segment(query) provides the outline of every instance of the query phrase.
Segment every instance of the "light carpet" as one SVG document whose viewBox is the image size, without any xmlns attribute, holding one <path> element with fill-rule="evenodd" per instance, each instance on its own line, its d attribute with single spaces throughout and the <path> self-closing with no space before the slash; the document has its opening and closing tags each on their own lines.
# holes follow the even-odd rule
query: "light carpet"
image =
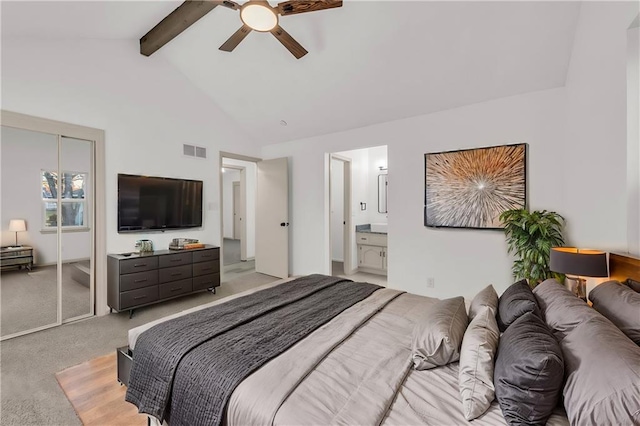
<svg viewBox="0 0 640 426">
<path fill-rule="evenodd" d="M 33 271 L 21 270 L 10 270 L 4 271 L 0 274 L 1 298 L 0 313 L 1 335 L 4 336 L 50 324 L 55 323 L 57 316 L 57 266 L 47 266 L 45 267 L 36 267 Z M 73 268 L 72 264 L 62 264 L 62 316 L 63 320 L 90 313 L 90 289 L 72 278 Z"/>
<path fill-rule="evenodd" d="M 222 284 L 215 295 L 208 292 L 198 293 L 140 309 L 136 313 L 133 319 L 129 320 L 127 312 L 88 319 L 5 341 L 0 344 L 1 359 L 0 370 L 1 378 L 0 425 L 81 425 L 80 421 L 55 379 L 54 374 L 64 369 L 102 355 L 112 353 L 116 348 L 127 345 L 127 333 L 129 329 L 173 313 L 241 292 L 276 280 L 276 278 L 255 273 Z"/>
</svg>

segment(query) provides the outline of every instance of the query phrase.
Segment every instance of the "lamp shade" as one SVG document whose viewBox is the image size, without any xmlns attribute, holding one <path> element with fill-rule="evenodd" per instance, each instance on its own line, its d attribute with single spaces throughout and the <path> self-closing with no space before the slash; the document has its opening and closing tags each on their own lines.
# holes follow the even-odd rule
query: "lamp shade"
<svg viewBox="0 0 640 426">
<path fill-rule="evenodd" d="M 14 219 L 9 221 L 9 231 L 13 232 L 17 232 L 26 231 L 26 225 L 25 220 L 21 219 Z"/>
<path fill-rule="evenodd" d="M 550 253 L 550 270 L 554 272 L 579 276 L 590 277 L 608 277 L 608 267 L 606 253 L 601 251 L 595 250 L 580 249 L 573 247 L 553 247 Z"/>
</svg>

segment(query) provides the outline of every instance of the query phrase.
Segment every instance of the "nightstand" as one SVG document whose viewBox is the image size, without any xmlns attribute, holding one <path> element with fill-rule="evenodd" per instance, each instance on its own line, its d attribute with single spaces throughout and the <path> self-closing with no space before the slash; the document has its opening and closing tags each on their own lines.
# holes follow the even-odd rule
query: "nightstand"
<svg viewBox="0 0 640 426">
<path fill-rule="evenodd" d="M 18 267 L 20 270 L 23 266 L 31 272 L 33 265 L 33 248 L 28 246 L 21 246 L 17 247 L 4 247 L 0 248 L 0 268 Z"/>
</svg>

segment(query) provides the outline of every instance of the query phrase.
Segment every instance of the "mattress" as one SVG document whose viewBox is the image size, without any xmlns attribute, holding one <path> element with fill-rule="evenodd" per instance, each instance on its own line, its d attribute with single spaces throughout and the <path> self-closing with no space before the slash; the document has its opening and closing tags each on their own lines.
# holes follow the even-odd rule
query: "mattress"
<svg viewBox="0 0 640 426">
<path fill-rule="evenodd" d="M 411 339 L 413 328 L 421 313 L 439 299 L 403 293 L 390 289 L 381 289 L 368 298 L 351 307 L 246 378 L 234 391 L 227 407 L 226 425 L 269 424 L 283 425 L 354 424 L 398 425 L 417 424 L 436 425 L 469 424 L 463 417 L 458 385 L 458 364 L 454 363 L 430 370 L 420 371 L 411 369 Z M 475 425 L 506 425 L 499 406 L 495 400 L 488 411 L 472 423 Z M 548 420 L 548 425 L 569 425 L 568 421 L 561 407 Z M 176 315 L 131 330 L 129 336 L 131 347 L 141 332 Z M 236 298 L 278 284 L 274 283 L 232 297 Z M 203 306 L 176 314 L 184 315 Z M 206 305 L 213 306 L 229 298 Z"/>
</svg>

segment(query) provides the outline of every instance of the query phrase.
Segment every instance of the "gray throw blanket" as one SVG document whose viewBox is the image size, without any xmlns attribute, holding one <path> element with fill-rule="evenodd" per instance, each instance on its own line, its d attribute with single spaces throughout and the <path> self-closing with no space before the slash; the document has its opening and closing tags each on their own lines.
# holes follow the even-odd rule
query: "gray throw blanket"
<svg viewBox="0 0 640 426">
<path fill-rule="evenodd" d="M 138 406 L 140 412 L 149 414 L 161 420 L 167 419 L 172 426 L 206 424 L 221 425 L 223 420 L 225 409 L 232 392 L 241 381 L 265 363 L 274 358 L 349 307 L 371 295 L 379 286 L 319 275 L 311 275 L 231 301 L 156 325 L 142 334 L 137 341 L 126 400 Z"/>
</svg>

